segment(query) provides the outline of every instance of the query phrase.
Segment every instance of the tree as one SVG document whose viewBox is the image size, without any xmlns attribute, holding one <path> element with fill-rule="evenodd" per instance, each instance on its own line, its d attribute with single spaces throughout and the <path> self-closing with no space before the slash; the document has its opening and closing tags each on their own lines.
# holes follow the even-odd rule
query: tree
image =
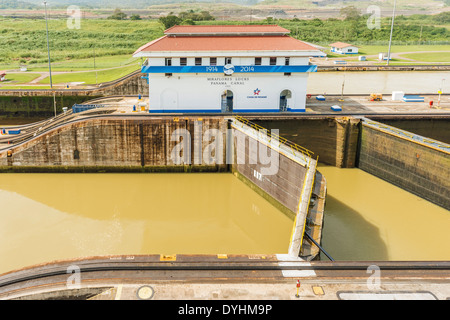
<svg viewBox="0 0 450 320">
<path fill-rule="evenodd" d="M 347 6 L 343 8 L 341 8 L 340 13 L 340 15 L 345 17 L 345 20 L 356 20 L 360 18 L 361 16 L 360 10 L 353 6 Z"/>
<path fill-rule="evenodd" d="M 125 20 L 127 17 L 127 15 L 119 9 L 117 7 L 114 11 L 112 16 L 108 17 L 108 19 L 123 20 Z"/>
<path fill-rule="evenodd" d="M 178 17 L 174 15 L 169 15 L 165 17 L 160 17 L 159 20 L 164 26 L 165 29 L 168 29 L 176 25 L 182 24 L 181 23 L 182 21 L 183 20 Z"/>
<path fill-rule="evenodd" d="M 141 20 L 143 19 L 139 16 L 141 15 L 135 14 L 134 14 L 130 16 L 130 20 Z"/>
</svg>

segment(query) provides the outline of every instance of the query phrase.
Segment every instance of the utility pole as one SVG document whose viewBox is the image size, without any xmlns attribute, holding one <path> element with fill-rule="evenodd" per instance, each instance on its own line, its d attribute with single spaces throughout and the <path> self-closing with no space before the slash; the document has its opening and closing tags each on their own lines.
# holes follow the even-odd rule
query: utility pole
<svg viewBox="0 0 450 320">
<path fill-rule="evenodd" d="M 51 68 L 51 59 L 50 55 L 49 38 L 48 26 L 47 11 L 47 1 L 44 1 L 45 11 L 46 31 L 47 39 L 48 59 L 49 68 L 50 86 L 53 93 L 54 106 L 54 110 L 55 118 L 57 114 L 56 109 L 56 94 L 54 90 L 53 89 L 52 77 Z"/>
<path fill-rule="evenodd" d="M 96 76 L 96 86 L 98 83 L 97 73 L 96 66 L 96 62 L 95 57 L 96 59 L 95 54 L 95 46 L 93 47 L 94 63 L 94 69 Z"/>
<path fill-rule="evenodd" d="M 387 65 L 389 65 L 391 57 L 391 49 L 393 33 L 394 22 L 395 18 L 396 4 L 396 0 L 394 0 L 394 5 L 392 18 L 391 27 L 390 39 L 389 44 L 389 48 L 387 60 Z"/>
<path fill-rule="evenodd" d="M 419 41 L 419 45 L 421 45 L 421 40 L 423 32 L 423 26 L 422 24 L 421 28 Z"/>
</svg>

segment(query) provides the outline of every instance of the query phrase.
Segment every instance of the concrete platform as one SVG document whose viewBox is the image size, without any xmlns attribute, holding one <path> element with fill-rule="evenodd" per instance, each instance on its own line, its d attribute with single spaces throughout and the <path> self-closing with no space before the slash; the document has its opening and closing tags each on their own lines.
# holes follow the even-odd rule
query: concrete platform
<svg viewBox="0 0 450 320">
<path fill-rule="evenodd" d="M 21 270 L 0 276 L 0 300 L 26 299 L 139 300 L 349 300 L 355 299 L 384 300 L 445 300 L 450 298 L 450 262 L 340 262 L 318 261 L 310 263 L 284 255 L 239 255 L 235 256 L 191 255 L 167 256 L 152 255 L 134 257 L 128 256 L 100 257 L 81 260 L 58 262 Z M 301 283 L 297 295 L 297 281 Z M 79 273 L 73 271 L 78 269 Z"/>
<path fill-rule="evenodd" d="M 382 101 L 369 101 L 369 96 L 365 95 L 347 95 L 342 98 L 340 95 L 325 95 L 326 100 L 322 101 L 316 100 L 314 95 L 306 101 L 306 112 L 302 113 L 294 113 L 290 112 L 271 114 L 269 115 L 274 117 L 292 115 L 325 114 L 327 115 L 332 114 L 361 115 L 384 114 L 423 114 L 441 114 L 450 113 L 450 95 L 441 95 L 440 107 L 437 106 L 438 102 L 438 95 L 424 95 L 425 101 L 421 102 L 392 101 L 390 96 L 385 96 Z M 148 103 L 148 99 L 144 99 L 140 100 L 136 97 L 111 98 L 99 99 L 95 102 L 116 108 L 115 113 L 123 113 L 145 114 L 149 113 L 138 110 L 133 113 L 133 105 L 137 108 L 139 103 Z M 335 105 L 341 106 L 342 111 L 334 111 L 330 108 Z M 430 107 L 429 101 L 433 101 L 433 106 Z"/>
</svg>

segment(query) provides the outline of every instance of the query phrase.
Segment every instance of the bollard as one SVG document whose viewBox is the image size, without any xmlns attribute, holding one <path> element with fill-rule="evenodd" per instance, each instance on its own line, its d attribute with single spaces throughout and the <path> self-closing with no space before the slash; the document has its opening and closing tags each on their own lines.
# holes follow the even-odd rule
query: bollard
<svg viewBox="0 0 450 320">
<path fill-rule="evenodd" d="M 295 296 L 297 298 L 299 298 L 299 294 L 300 284 L 300 280 L 297 280 L 297 286 L 296 284 L 297 290 L 297 292 Z"/>
</svg>

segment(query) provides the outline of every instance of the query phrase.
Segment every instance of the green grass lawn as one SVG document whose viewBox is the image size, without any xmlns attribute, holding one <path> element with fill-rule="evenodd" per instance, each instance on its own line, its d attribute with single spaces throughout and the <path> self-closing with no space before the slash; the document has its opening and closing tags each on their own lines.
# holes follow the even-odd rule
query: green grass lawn
<svg viewBox="0 0 450 320">
<path fill-rule="evenodd" d="M 78 59 L 62 61 L 52 63 L 52 71 L 82 71 L 104 69 L 108 68 L 119 67 L 128 65 L 133 64 L 137 64 L 140 60 L 140 58 L 133 58 L 131 54 L 129 55 L 105 56 L 100 56 L 96 57 L 95 62 L 95 69 L 94 68 L 94 58 L 84 59 Z M 48 71 L 48 65 L 44 65 L 40 64 L 35 66 L 29 66 L 28 71 Z"/>
<path fill-rule="evenodd" d="M 7 73 L 6 77 L 6 81 L 5 81 L 0 84 L 7 85 L 18 84 L 27 83 L 39 77 L 39 74 L 21 73 Z"/>
<path fill-rule="evenodd" d="M 405 54 L 401 56 L 407 58 L 408 58 L 420 61 L 427 62 L 450 62 L 450 52 L 432 52 L 428 53 L 423 53 Z"/>
<path fill-rule="evenodd" d="M 397 45 L 393 45 L 391 49 L 391 53 L 411 52 L 430 51 L 450 51 L 450 45 Z M 359 55 L 377 55 L 383 52 L 388 52 L 388 45 L 384 46 L 379 46 L 364 45 L 360 46 Z"/>
<path fill-rule="evenodd" d="M 78 72 L 62 74 L 57 74 L 52 76 L 53 84 L 65 84 L 73 82 L 82 82 L 85 84 L 96 84 L 96 72 Z M 120 78 L 127 75 L 140 68 L 137 63 L 125 67 L 97 72 L 97 83 L 112 81 Z M 50 82 L 49 76 L 38 83 L 43 84 L 49 84 Z"/>
<path fill-rule="evenodd" d="M 0 90 L 8 90 L 25 89 L 31 89 L 29 90 L 36 89 L 51 89 L 50 86 L 4 86 L 0 84 Z"/>
</svg>

